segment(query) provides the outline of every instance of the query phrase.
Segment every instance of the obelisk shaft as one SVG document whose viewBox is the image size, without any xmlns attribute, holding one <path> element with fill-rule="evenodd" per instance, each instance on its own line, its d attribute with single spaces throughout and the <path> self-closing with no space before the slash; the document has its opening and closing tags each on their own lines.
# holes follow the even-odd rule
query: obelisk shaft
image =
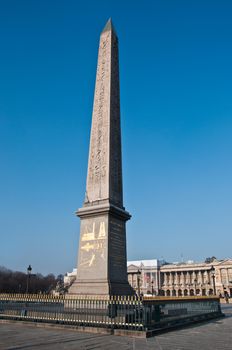
<svg viewBox="0 0 232 350">
<path fill-rule="evenodd" d="M 92 203 L 99 201 L 106 200 L 120 207 L 123 205 L 122 188 L 121 141 L 120 122 L 120 107 L 119 84 L 118 42 L 117 36 L 112 26 L 111 22 L 108 22 L 100 37 L 97 71 L 96 79 L 91 133 L 89 155 L 87 180 L 85 204 Z"/>
</svg>

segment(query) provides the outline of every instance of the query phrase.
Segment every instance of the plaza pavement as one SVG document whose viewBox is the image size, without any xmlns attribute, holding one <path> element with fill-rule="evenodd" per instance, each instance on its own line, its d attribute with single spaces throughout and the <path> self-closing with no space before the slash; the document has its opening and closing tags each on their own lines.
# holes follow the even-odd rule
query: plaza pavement
<svg viewBox="0 0 232 350">
<path fill-rule="evenodd" d="M 35 326 L 18 323 L 10 323 L 0 324 L 0 350 L 62 350 L 66 349 L 71 350 L 95 350 L 99 349 L 104 350 L 144 350 L 148 349 L 163 350 L 232 350 L 232 305 L 223 305 L 222 307 L 226 317 L 183 329 L 173 331 L 156 336 L 152 338 L 144 339 L 132 338 L 109 335 L 82 333 L 74 330 L 64 329 L 40 328 Z"/>
</svg>

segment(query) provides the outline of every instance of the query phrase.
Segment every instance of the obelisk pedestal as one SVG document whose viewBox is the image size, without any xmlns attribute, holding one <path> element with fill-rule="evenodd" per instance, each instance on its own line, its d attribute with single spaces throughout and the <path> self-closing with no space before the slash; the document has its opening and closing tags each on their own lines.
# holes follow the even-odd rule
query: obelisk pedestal
<svg viewBox="0 0 232 350">
<path fill-rule="evenodd" d="M 77 215 L 81 218 L 79 250 L 76 280 L 69 290 L 69 294 L 94 295 L 130 295 L 135 293 L 128 283 L 127 274 L 126 231 L 125 225 L 130 216 L 123 206 L 122 176 L 121 141 L 120 116 L 119 77 L 118 48 L 118 39 L 110 19 L 101 34 L 100 39 L 94 101 L 90 142 L 86 194 L 83 207 L 77 211 Z"/>
</svg>

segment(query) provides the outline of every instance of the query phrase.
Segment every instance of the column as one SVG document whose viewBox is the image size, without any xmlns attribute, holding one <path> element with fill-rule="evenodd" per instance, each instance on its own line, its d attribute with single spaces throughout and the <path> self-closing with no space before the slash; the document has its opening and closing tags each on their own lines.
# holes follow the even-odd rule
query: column
<svg viewBox="0 0 232 350">
<path fill-rule="evenodd" d="M 164 273 L 164 287 L 166 287 L 168 283 L 167 273 L 165 271 Z"/>
</svg>

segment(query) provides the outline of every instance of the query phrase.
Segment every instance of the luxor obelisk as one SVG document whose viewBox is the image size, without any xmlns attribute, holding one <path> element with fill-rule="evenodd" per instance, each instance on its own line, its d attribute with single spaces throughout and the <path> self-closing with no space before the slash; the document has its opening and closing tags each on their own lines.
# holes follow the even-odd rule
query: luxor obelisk
<svg viewBox="0 0 232 350">
<path fill-rule="evenodd" d="M 83 206 L 77 213 L 81 220 L 79 249 L 76 280 L 69 290 L 69 294 L 94 295 L 131 295 L 133 291 L 128 282 L 127 275 L 126 232 L 125 225 L 130 216 L 123 206 L 122 175 L 121 142 L 120 116 L 119 72 L 118 49 L 118 39 L 110 19 L 101 34 L 100 38 L 93 111 L 89 155 L 87 180 L 85 200 Z"/>
</svg>

